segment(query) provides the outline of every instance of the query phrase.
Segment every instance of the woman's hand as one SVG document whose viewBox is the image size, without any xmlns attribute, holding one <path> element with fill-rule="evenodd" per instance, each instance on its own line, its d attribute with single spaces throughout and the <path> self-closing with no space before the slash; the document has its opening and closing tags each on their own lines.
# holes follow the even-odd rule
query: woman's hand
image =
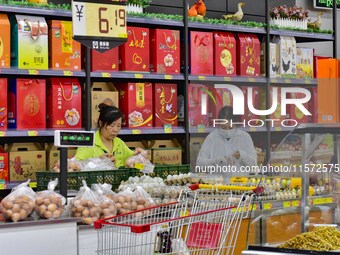
<svg viewBox="0 0 340 255">
<path fill-rule="evenodd" d="M 102 159 L 105 157 L 109 159 L 113 162 L 115 162 L 115 158 L 112 154 L 106 153 L 100 156 L 101 160 Z"/>
<path fill-rule="evenodd" d="M 237 159 L 241 158 L 240 157 L 240 152 L 239 151 L 235 151 L 233 154 L 233 156 Z"/>
<path fill-rule="evenodd" d="M 145 157 L 147 156 L 147 153 L 144 149 L 140 148 L 136 148 L 134 152 L 134 155 L 140 154 Z"/>
</svg>

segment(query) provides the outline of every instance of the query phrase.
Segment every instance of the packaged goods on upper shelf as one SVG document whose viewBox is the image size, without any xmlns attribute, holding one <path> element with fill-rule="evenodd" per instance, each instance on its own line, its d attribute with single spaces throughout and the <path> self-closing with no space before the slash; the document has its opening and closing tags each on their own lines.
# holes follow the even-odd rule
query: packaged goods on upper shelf
<svg viewBox="0 0 340 255">
<path fill-rule="evenodd" d="M 6 150 L 9 152 L 10 177 L 10 182 L 20 181 L 24 181 L 28 179 L 36 180 L 36 171 L 46 170 L 46 153 L 44 149 L 40 144 L 34 143 L 15 143 L 7 146 Z"/>
<path fill-rule="evenodd" d="M 314 68 L 313 66 L 314 74 L 314 78 L 318 78 L 319 77 L 318 72 L 319 60 L 326 59 L 331 59 L 331 57 L 321 56 L 314 56 L 313 59 Z"/>
<path fill-rule="evenodd" d="M 10 68 L 10 33 L 10 24 L 8 18 L 6 14 L 0 14 L 0 68 Z"/>
<path fill-rule="evenodd" d="M 180 74 L 180 33 L 178 30 L 156 29 L 150 29 L 150 52 L 151 56 L 150 63 L 150 71 L 152 72 L 168 74 Z"/>
<path fill-rule="evenodd" d="M 53 20 L 49 22 L 49 50 L 50 68 L 58 70 L 81 70 L 81 44 L 72 38 L 72 21 L 65 21 Z"/>
<path fill-rule="evenodd" d="M 218 114 L 220 110 L 223 106 L 232 106 L 233 104 L 233 98 L 232 94 L 230 90 L 226 88 L 215 88 L 211 86 L 209 86 L 210 97 L 209 98 L 208 103 L 209 101 L 208 107 L 209 111 L 209 116 L 213 119 L 218 119 Z"/>
<path fill-rule="evenodd" d="M 190 31 L 190 70 L 191 74 L 200 75 L 213 75 L 214 71 L 214 63 L 213 40 L 213 32 L 206 32 Z"/>
<path fill-rule="evenodd" d="M 261 106 L 261 102 L 265 102 L 265 95 L 263 89 L 264 88 L 257 87 L 253 87 L 241 86 L 241 88 L 245 98 L 248 98 L 248 94 L 251 93 L 251 100 L 253 105 L 255 109 L 262 109 Z M 256 115 L 250 111 L 248 105 L 247 100 L 244 100 L 244 111 L 245 109 L 244 115 L 241 116 L 241 120 L 245 120 L 247 122 L 251 120 L 251 124 L 254 125 L 258 125 L 261 123 L 257 120 L 262 118 L 261 117 L 261 116 Z"/>
<path fill-rule="evenodd" d="M 317 123 L 318 121 L 318 88 L 316 87 L 312 88 L 310 88 L 311 95 L 311 99 L 308 103 L 308 108 L 312 114 L 312 115 L 308 117 L 309 119 L 308 123 Z"/>
<path fill-rule="evenodd" d="M 295 120 L 298 123 L 308 123 L 309 121 L 309 116 L 302 113 L 300 109 L 294 104 L 288 104 L 287 107 L 287 118 Z M 287 95 L 287 99 L 301 99 L 305 98 L 305 94 L 303 93 L 288 93 Z M 308 101 L 307 103 L 303 103 L 303 106 L 313 114 L 312 111 L 310 111 L 309 107 L 310 105 Z M 294 125 L 295 124 L 294 121 L 289 121 L 290 125 Z M 310 101 L 315 100 L 317 99 L 312 97 L 311 97 Z"/>
<path fill-rule="evenodd" d="M 167 84 L 155 83 L 154 86 L 154 93 L 153 91 L 154 98 L 153 102 L 154 106 L 154 116 L 153 118 L 155 127 L 161 127 L 166 124 L 170 124 L 173 126 L 178 126 L 177 93 L 177 84 Z"/>
<path fill-rule="evenodd" d="M 48 69 L 48 27 L 45 18 L 41 17 L 20 15 L 14 15 L 10 17 L 11 27 L 11 66 L 17 67 L 20 69 Z"/>
<path fill-rule="evenodd" d="M 8 127 L 11 128 L 21 129 L 40 128 L 46 128 L 46 80 L 42 79 L 12 79 L 9 80 L 8 97 Z"/>
<path fill-rule="evenodd" d="M 8 152 L 6 152 L 4 148 L 1 145 L 0 148 L 0 180 L 7 182 L 9 181 L 9 157 Z"/>
<path fill-rule="evenodd" d="M 47 126 L 50 128 L 67 128 L 71 129 L 76 128 L 81 128 L 82 124 L 82 103 L 81 105 L 82 97 L 82 92 L 81 87 L 78 80 L 73 78 L 51 78 L 50 80 L 51 84 L 48 88 L 47 94 L 48 102 Z"/>
<path fill-rule="evenodd" d="M 279 49 L 278 44 L 272 43 L 271 42 L 269 47 L 270 57 L 270 77 L 273 78 L 279 76 L 279 64 L 280 66 L 279 59 Z M 266 45 L 265 43 L 261 43 L 261 75 L 264 76 L 266 75 Z"/>
<path fill-rule="evenodd" d="M 296 69 L 297 62 L 296 41 L 294 37 L 284 36 L 274 36 L 273 40 L 273 44 L 274 43 L 278 44 L 279 50 L 279 73 L 281 77 L 286 78 L 295 78 L 297 73 L 297 67 Z"/>
<path fill-rule="evenodd" d="M 260 76 L 260 43 L 257 35 L 251 34 L 245 34 L 239 33 L 236 38 L 237 42 L 237 74 L 243 76 Z"/>
<path fill-rule="evenodd" d="M 119 106 L 121 110 L 125 115 L 125 122 L 123 122 L 123 126 L 132 127 L 152 127 L 153 110 L 152 93 L 152 83 L 123 83 L 116 86 L 119 92 Z"/>
<path fill-rule="evenodd" d="M 150 68 L 150 62 L 149 29 L 147 28 L 137 27 L 133 27 L 127 26 L 128 41 L 119 47 L 120 66 L 120 70 L 123 71 L 149 72 Z"/>
<path fill-rule="evenodd" d="M 111 106 L 115 106 L 119 108 L 119 95 L 118 90 L 117 90 L 112 82 L 94 82 L 93 84 L 92 82 L 91 93 L 91 100 L 92 128 L 95 129 L 97 128 L 97 123 L 99 115 L 99 104 L 104 103 L 107 105 Z"/>
<path fill-rule="evenodd" d="M 110 72 L 119 70 L 119 47 L 114 48 L 102 53 L 95 50 L 91 50 L 91 70 L 94 71 L 110 71 Z"/>
<path fill-rule="evenodd" d="M 4 130 L 7 129 L 8 111 L 8 93 L 0 93 L 0 130 Z M 5 91 L 7 92 L 8 87 L 6 78 L 1 78 L 0 81 L 0 91 Z"/>
<path fill-rule="evenodd" d="M 313 71 L 314 65 L 313 61 L 314 59 L 314 49 L 310 48 L 299 48 L 298 46 L 297 51 L 297 60 L 296 58 L 297 65 L 296 63 L 297 71 L 297 78 L 313 78 L 314 76 L 314 69 Z"/>
<path fill-rule="evenodd" d="M 189 122 L 189 126 L 191 127 L 199 125 L 209 126 L 209 118 L 207 113 L 209 112 L 208 105 L 208 96 L 209 98 L 208 91 L 208 87 L 204 85 L 198 84 L 189 84 L 188 87 L 188 96 Z"/>
<path fill-rule="evenodd" d="M 232 33 L 220 32 L 214 32 L 214 74 L 219 75 L 228 76 L 232 76 L 236 75 L 237 64 L 236 43 L 235 37 Z"/>
</svg>

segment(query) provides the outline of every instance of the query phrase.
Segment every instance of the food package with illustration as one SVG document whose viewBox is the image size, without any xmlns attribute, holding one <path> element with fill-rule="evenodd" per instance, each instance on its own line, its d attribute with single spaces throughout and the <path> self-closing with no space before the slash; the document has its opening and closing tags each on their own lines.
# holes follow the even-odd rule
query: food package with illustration
<svg viewBox="0 0 340 255">
<path fill-rule="evenodd" d="M 296 64 L 297 70 L 297 78 L 313 78 L 314 76 L 314 62 L 313 64 L 314 58 L 314 49 L 312 48 L 297 48 L 297 60 L 296 58 L 297 66 Z"/>
<path fill-rule="evenodd" d="M 269 46 L 269 50 L 270 58 L 269 56 L 270 62 L 270 77 L 273 78 L 277 77 L 279 72 L 279 63 L 280 65 L 279 58 L 279 49 L 278 44 L 272 43 L 270 43 Z M 266 45 L 265 43 L 261 43 L 261 74 L 262 76 L 266 76 Z"/>
<path fill-rule="evenodd" d="M 52 170 L 56 164 L 60 159 L 60 148 L 54 146 L 54 144 L 46 144 L 45 148 L 46 152 L 46 164 L 47 170 Z M 67 151 L 68 157 L 68 159 L 70 159 L 75 156 L 76 152 L 76 148 L 72 147 L 69 147 Z"/>
<path fill-rule="evenodd" d="M 8 154 L 2 146 L 0 146 L 0 180 L 3 181 L 8 182 L 9 180 L 9 159 Z"/>
<path fill-rule="evenodd" d="M 167 74 L 180 74 L 180 33 L 178 30 L 156 29 L 150 29 L 150 51 L 151 55 L 150 64 L 150 71 L 153 72 Z"/>
<path fill-rule="evenodd" d="M 0 68 L 10 68 L 10 38 L 10 23 L 6 14 L 1 14 L 0 12 Z"/>
<path fill-rule="evenodd" d="M 278 44 L 279 50 L 279 73 L 281 77 L 286 78 L 295 78 L 296 76 L 296 54 L 296 41 L 294 37 L 284 36 L 274 36 L 273 40 L 273 44 L 274 43 Z"/>
<path fill-rule="evenodd" d="M 188 94 L 189 124 L 190 127 L 201 125 L 205 126 L 209 126 L 209 105 L 208 103 L 209 91 L 207 86 L 200 84 L 189 84 L 188 89 Z"/>
<path fill-rule="evenodd" d="M 119 85 L 118 83 L 117 88 L 119 92 L 119 106 L 121 110 L 125 115 L 125 122 L 123 122 L 123 126 L 132 127 L 152 127 L 153 123 L 153 104 L 152 100 L 153 96 L 152 83 L 124 83 Z"/>
<path fill-rule="evenodd" d="M 7 129 L 7 121 L 8 115 L 7 117 L 8 109 L 8 93 L 0 93 L 0 130 L 1 130 Z M 7 84 L 7 79 L 5 78 L 0 78 L 0 91 L 5 91 L 7 92 L 8 85 Z"/>
<path fill-rule="evenodd" d="M 231 76 L 236 75 L 236 69 L 237 65 L 236 62 L 237 58 L 236 53 L 236 41 L 234 36 L 232 33 L 220 32 L 215 32 L 214 35 L 214 72 L 216 75 Z"/>
<path fill-rule="evenodd" d="M 161 127 L 166 124 L 170 124 L 173 126 L 177 126 L 178 122 L 178 118 L 177 91 L 177 84 L 170 84 L 154 83 L 154 98 L 153 102 L 154 106 L 154 127 Z"/>
<path fill-rule="evenodd" d="M 261 109 L 261 102 L 265 102 L 265 97 L 261 98 L 261 91 L 260 87 L 241 86 L 241 89 L 243 93 L 245 99 L 244 102 L 244 115 L 241 115 L 240 118 L 243 121 L 247 121 L 245 122 L 252 121 L 248 124 L 255 126 L 260 125 L 263 123 L 258 120 L 262 117 L 253 113 L 249 110 L 248 101 L 248 97 L 252 98 L 251 99 L 250 103 L 251 102 L 253 107 L 258 110 L 263 109 L 262 107 Z"/>
<path fill-rule="evenodd" d="M 91 50 L 91 59 L 92 57 L 91 66 L 91 70 L 94 71 L 108 71 L 110 72 L 119 70 L 119 49 L 120 48 L 116 47 L 102 53 L 95 50 Z"/>
<path fill-rule="evenodd" d="M 8 128 L 25 129 L 46 128 L 46 80 L 42 79 L 13 79 L 9 80 L 8 95 Z"/>
<path fill-rule="evenodd" d="M 237 44 L 237 74 L 243 76 L 260 76 L 260 42 L 257 35 L 251 34 L 245 34 L 239 33 L 236 38 Z"/>
<path fill-rule="evenodd" d="M 48 69 L 48 27 L 45 18 L 41 17 L 20 15 L 15 15 L 10 18 L 12 32 L 11 33 L 11 65 L 19 68 L 20 69 Z"/>
<path fill-rule="evenodd" d="M 47 126 L 50 128 L 62 129 L 69 128 L 73 128 L 77 129 L 82 127 L 82 94 L 81 87 L 78 80 L 73 78 L 51 78 L 50 81 L 51 83 L 47 91 L 48 104 L 47 111 Z"/>
<path fill-rule="evenodd" d="M 97 124 L 99 115 L 99 104 L 103 103 L 110 106 L 115 106 L 119 108 L 119 94 L 113 83 L 109 82 L 94 82 L 93 84 L 92 82 L 91 99 L 91 103 L 92 123 L 92 127 L 93 129 L 97 128 Z"/>
<path fill-rule="evenodd" d="M 36 171 L 46 171 L 46 153 L 44 149 L 40 144 L 36 143 L 15 143 L 13 144 L 9 144 L 6 149 L 9 153 L 10 178 L 10 182 L 21 181 L 25 181 L 29 179 L 36 180 Z"/>
<path fill-rule="evenodd" d="M 73 39 L 72 28 L 72 21 L 65 21 L 53 20 L 49 22 L 49 50 L 50 68 L 57 70 L 81 70 L 81 44 Z"/>
<path fill-rule="evenodd" d="M 190 62 L 191 74 L 198 75 L 213 75 L 214 71 L 213 69 L 214 65 L 213 39 L 213 33 L 209 32 L 205 32 L 191 31 L 190 34 Z"/>
<path fill-rule="evenodd" d="M 221 108 L 225 106 L 233 106 L 233 97 L 231 92 L 226 86 L 222 84 L 218 84 L 213 87 L 209 87 L 210 96 L 208 98 L 209 118 L 212 119 L 218 119 L 218 114 Z"/>
<path fill-rule="evenodd" d="M 152 154 L 152 162 L 153 164 L 178 165 L 182 164 L 182 149 L 180 145 L 176 139 L 172 139 L 174 140 L 160 140 L 142 141 L 145 147 L 147 148 L 151 148 Z"/>
<path fill-rule="evenodd" d="M 310 115 L 306 115 L 294 104 L 287 104 L 287 118 L 292 120 L 288 122 L 291 125 L 295 125 L 296 123 L 300 124 L 301 123 L 308 123 L 309 121 Z M 287 99 L 302 99 L 306 97 L 307 96 L 303 93 L 299 93 L 295 92 L 297 93 L 287 93 Z M 307 102 L 302 104 L 311 114 L 313 114 L 309 108 L 310 104 L 311 103 Z M 310 101 L 315 99 L 313 99 L 311 97 Z"/>
<path fill-rule="evenodd" d="M 119 47 L 120 67 L 120 71 L 130 71 L 149 72 L 150 68 L 150 65 L 149 30 L 148 28 L 138 27 L 133 27 L 127 26 L 128 41 Z"/>
</svg>

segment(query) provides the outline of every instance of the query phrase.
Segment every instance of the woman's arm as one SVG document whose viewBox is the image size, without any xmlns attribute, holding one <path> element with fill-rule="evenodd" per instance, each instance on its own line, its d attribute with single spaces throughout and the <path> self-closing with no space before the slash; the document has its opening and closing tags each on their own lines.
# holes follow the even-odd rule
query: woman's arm
<svg viewBox="0 0 340 255">
<path fill-rule="evenodd" d="M 225 165 L 229 165 L 230 163 L 230 159 L 229 161 L 227 157 L 222 157 L 216 158 L 215 155 L 212 155 L 212 147 L 216 146 L 216 141 L 214 141 L 215 138 L 211 136 L 208 136 L 205 140 L 199 152 L 196 163 L 196 166 L 206 166 Z"/>
<path fill-rule="evenodd" d="M 257 154 L 252 140 L 249 134 L 245 133 L 247 134 L 241 138 L 240 144 L 242 144 L 242 149 L 239 150 L 240 154 L 239 160 L 241 165 L 246 166 L 256 166 L 257 164 Z"/>
</svg>

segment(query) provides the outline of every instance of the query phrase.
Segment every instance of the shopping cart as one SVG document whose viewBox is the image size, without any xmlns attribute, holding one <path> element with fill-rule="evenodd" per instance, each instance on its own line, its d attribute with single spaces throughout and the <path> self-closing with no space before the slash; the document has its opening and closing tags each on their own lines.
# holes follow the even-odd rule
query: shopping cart
<svg viewBox="0 0 340 255">
<path fill-rule="evenodd" d="M 187 255 L 200 254 L 208 255 L 217 254 L 227 254 L 232 255 L 234 250 L 242 219 L 248 216 L 250 212 L 254 194 L 252 188 L 247 188 L 241 187 L 245 192 L 241 195 L 237 196 L 232 192 L 227 189 L 222 195 L 210 194 L 214 189 L 186 192 L 182 194 L 178 202 L 170 203 L 132 212 L 101 220 L 95 221 L 94 226 L 98 233 L 98 248 L 97 253 L 100 255 L 144 255 L 167 254 Z"/>
</svg>

